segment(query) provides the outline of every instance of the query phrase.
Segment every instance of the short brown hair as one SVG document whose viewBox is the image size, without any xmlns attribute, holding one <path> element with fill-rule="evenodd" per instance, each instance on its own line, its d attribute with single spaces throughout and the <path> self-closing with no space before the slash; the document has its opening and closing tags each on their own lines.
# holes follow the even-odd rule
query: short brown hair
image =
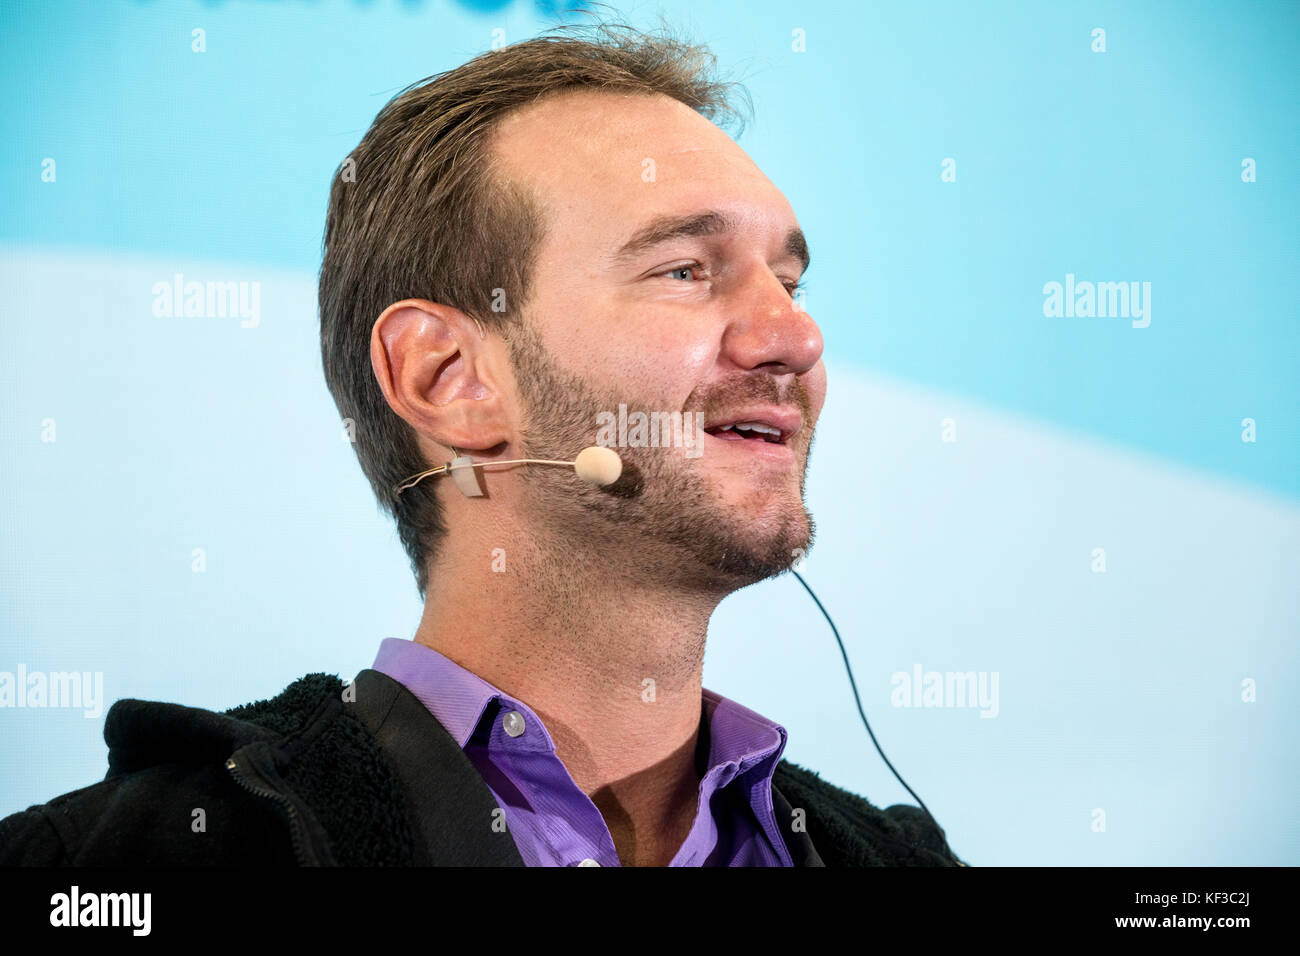
<svg viewBox="0 0 1300 956">
<path fill-rule="evenodd" d="M 372 370 L 369 345 L 373 323 L 390 304 L 410 297 L 449 305 L 504 333 L 528 301 L 530 269 L 547 227 L 543 204 L 522 186 L 501 176 L 493 166 L 490 135 L 504 115 L 559 90 L 588 89 L 668 95 L 715 122 L 745 119 L 728 98 L 735 87 L 748 106 L 743 86 L 715 78 L 716 59 L 708 49 L 677 38 L 664 25 L 653 35 L 616 23 L 562 25 L 537 37 L 482 54 L 452 70 L 419 81 L 399 93 L 379 113 L 357 148 L 340 164 L 331 186 L 319 287 L 322 356 L 326 381 L 344 421 L 349 420 L 356 454 L 382 509 L 393 516 L 423 599 L 427 589 L 427 566 L 445 529 L 434 481 L 424 481 L 398 495 L 392 489 L 402 480 L 432 466 L 422 458 L 413 429 L 388 406 Z M 506 312 L 493 311 L 494 299 L 508 305 Z"/>
</svg>

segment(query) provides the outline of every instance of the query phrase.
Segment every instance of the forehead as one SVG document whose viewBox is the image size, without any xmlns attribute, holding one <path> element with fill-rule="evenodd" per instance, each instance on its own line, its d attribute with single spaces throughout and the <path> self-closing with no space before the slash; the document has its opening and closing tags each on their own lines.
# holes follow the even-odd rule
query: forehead
<svg viewBox="0 0 1300 956">
<path fill-rule="evenodd" d="M 546 202 L 550 216 L 550 237 L 594 248 L 613 246 L 634 231 L 637 225 L 657 216 L 717 209 L 734 217 L 743 227 L 781 232 L 797 224 L 787 200 L 740 147 L 724 131 L 686 105 L 667 96 L 583 90 L 554 94 L 506 116 L 496 129 L 491 145 L 500 171 L 512 179 L 531 185 Z"/>
</svg>

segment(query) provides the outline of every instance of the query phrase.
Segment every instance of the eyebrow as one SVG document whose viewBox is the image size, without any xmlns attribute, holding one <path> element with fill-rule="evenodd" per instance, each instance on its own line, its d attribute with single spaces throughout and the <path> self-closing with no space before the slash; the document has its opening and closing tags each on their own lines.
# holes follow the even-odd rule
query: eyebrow
<svg viewBox="0 0 1300 956">
<path fill-rule="evenodd" d="M 660 215 L 641 228 L 613 254 L 612 261 L 616 263 L 625 262 L 658 245 L 681 238 L 695 238 L 713 236 L 739 231 L 738 223 L 731 215 L 715 210 L 683 215 Z M 786 236 L 783 251 L 800 263 L 805 272 L 810 264 L 810 255 L 805 237 L 801 229 L 793 227 Z"/>
</svg>

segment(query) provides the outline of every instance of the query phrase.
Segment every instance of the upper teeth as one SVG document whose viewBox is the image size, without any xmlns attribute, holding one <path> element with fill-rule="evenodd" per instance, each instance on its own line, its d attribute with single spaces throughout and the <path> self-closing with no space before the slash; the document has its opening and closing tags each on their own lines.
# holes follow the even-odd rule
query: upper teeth
<svg viewBox="0 0 1300 956">
<path fill-rule="evenodd" d="M 779 437 L 781 433 L 779 429 L 773 427 L 762 423 L 754 422 L 742 422 L 724 426 L 719 430 L 723 431 L 735 429 L 743 429 L 771 435 Z"/>
</svg>

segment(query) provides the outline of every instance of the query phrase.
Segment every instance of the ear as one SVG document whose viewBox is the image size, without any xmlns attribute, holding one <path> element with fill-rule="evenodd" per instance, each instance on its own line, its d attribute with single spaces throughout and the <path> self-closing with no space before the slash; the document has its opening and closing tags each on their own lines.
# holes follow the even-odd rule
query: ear
<svg viewBox="0 0 1300 956">
<path fill-rule="evenodd" d="M 481 334 L 477 323 L 459 310 L 425 300 L 407 299 L 390 305 L 373 324 L 371 340 L 371 360 L 375 376 L 390 407 L 420 435 L 443 446 L 472 450 L 486 450 L 512 438 L 499 378 L 503 353 Z"/>
</svg>

